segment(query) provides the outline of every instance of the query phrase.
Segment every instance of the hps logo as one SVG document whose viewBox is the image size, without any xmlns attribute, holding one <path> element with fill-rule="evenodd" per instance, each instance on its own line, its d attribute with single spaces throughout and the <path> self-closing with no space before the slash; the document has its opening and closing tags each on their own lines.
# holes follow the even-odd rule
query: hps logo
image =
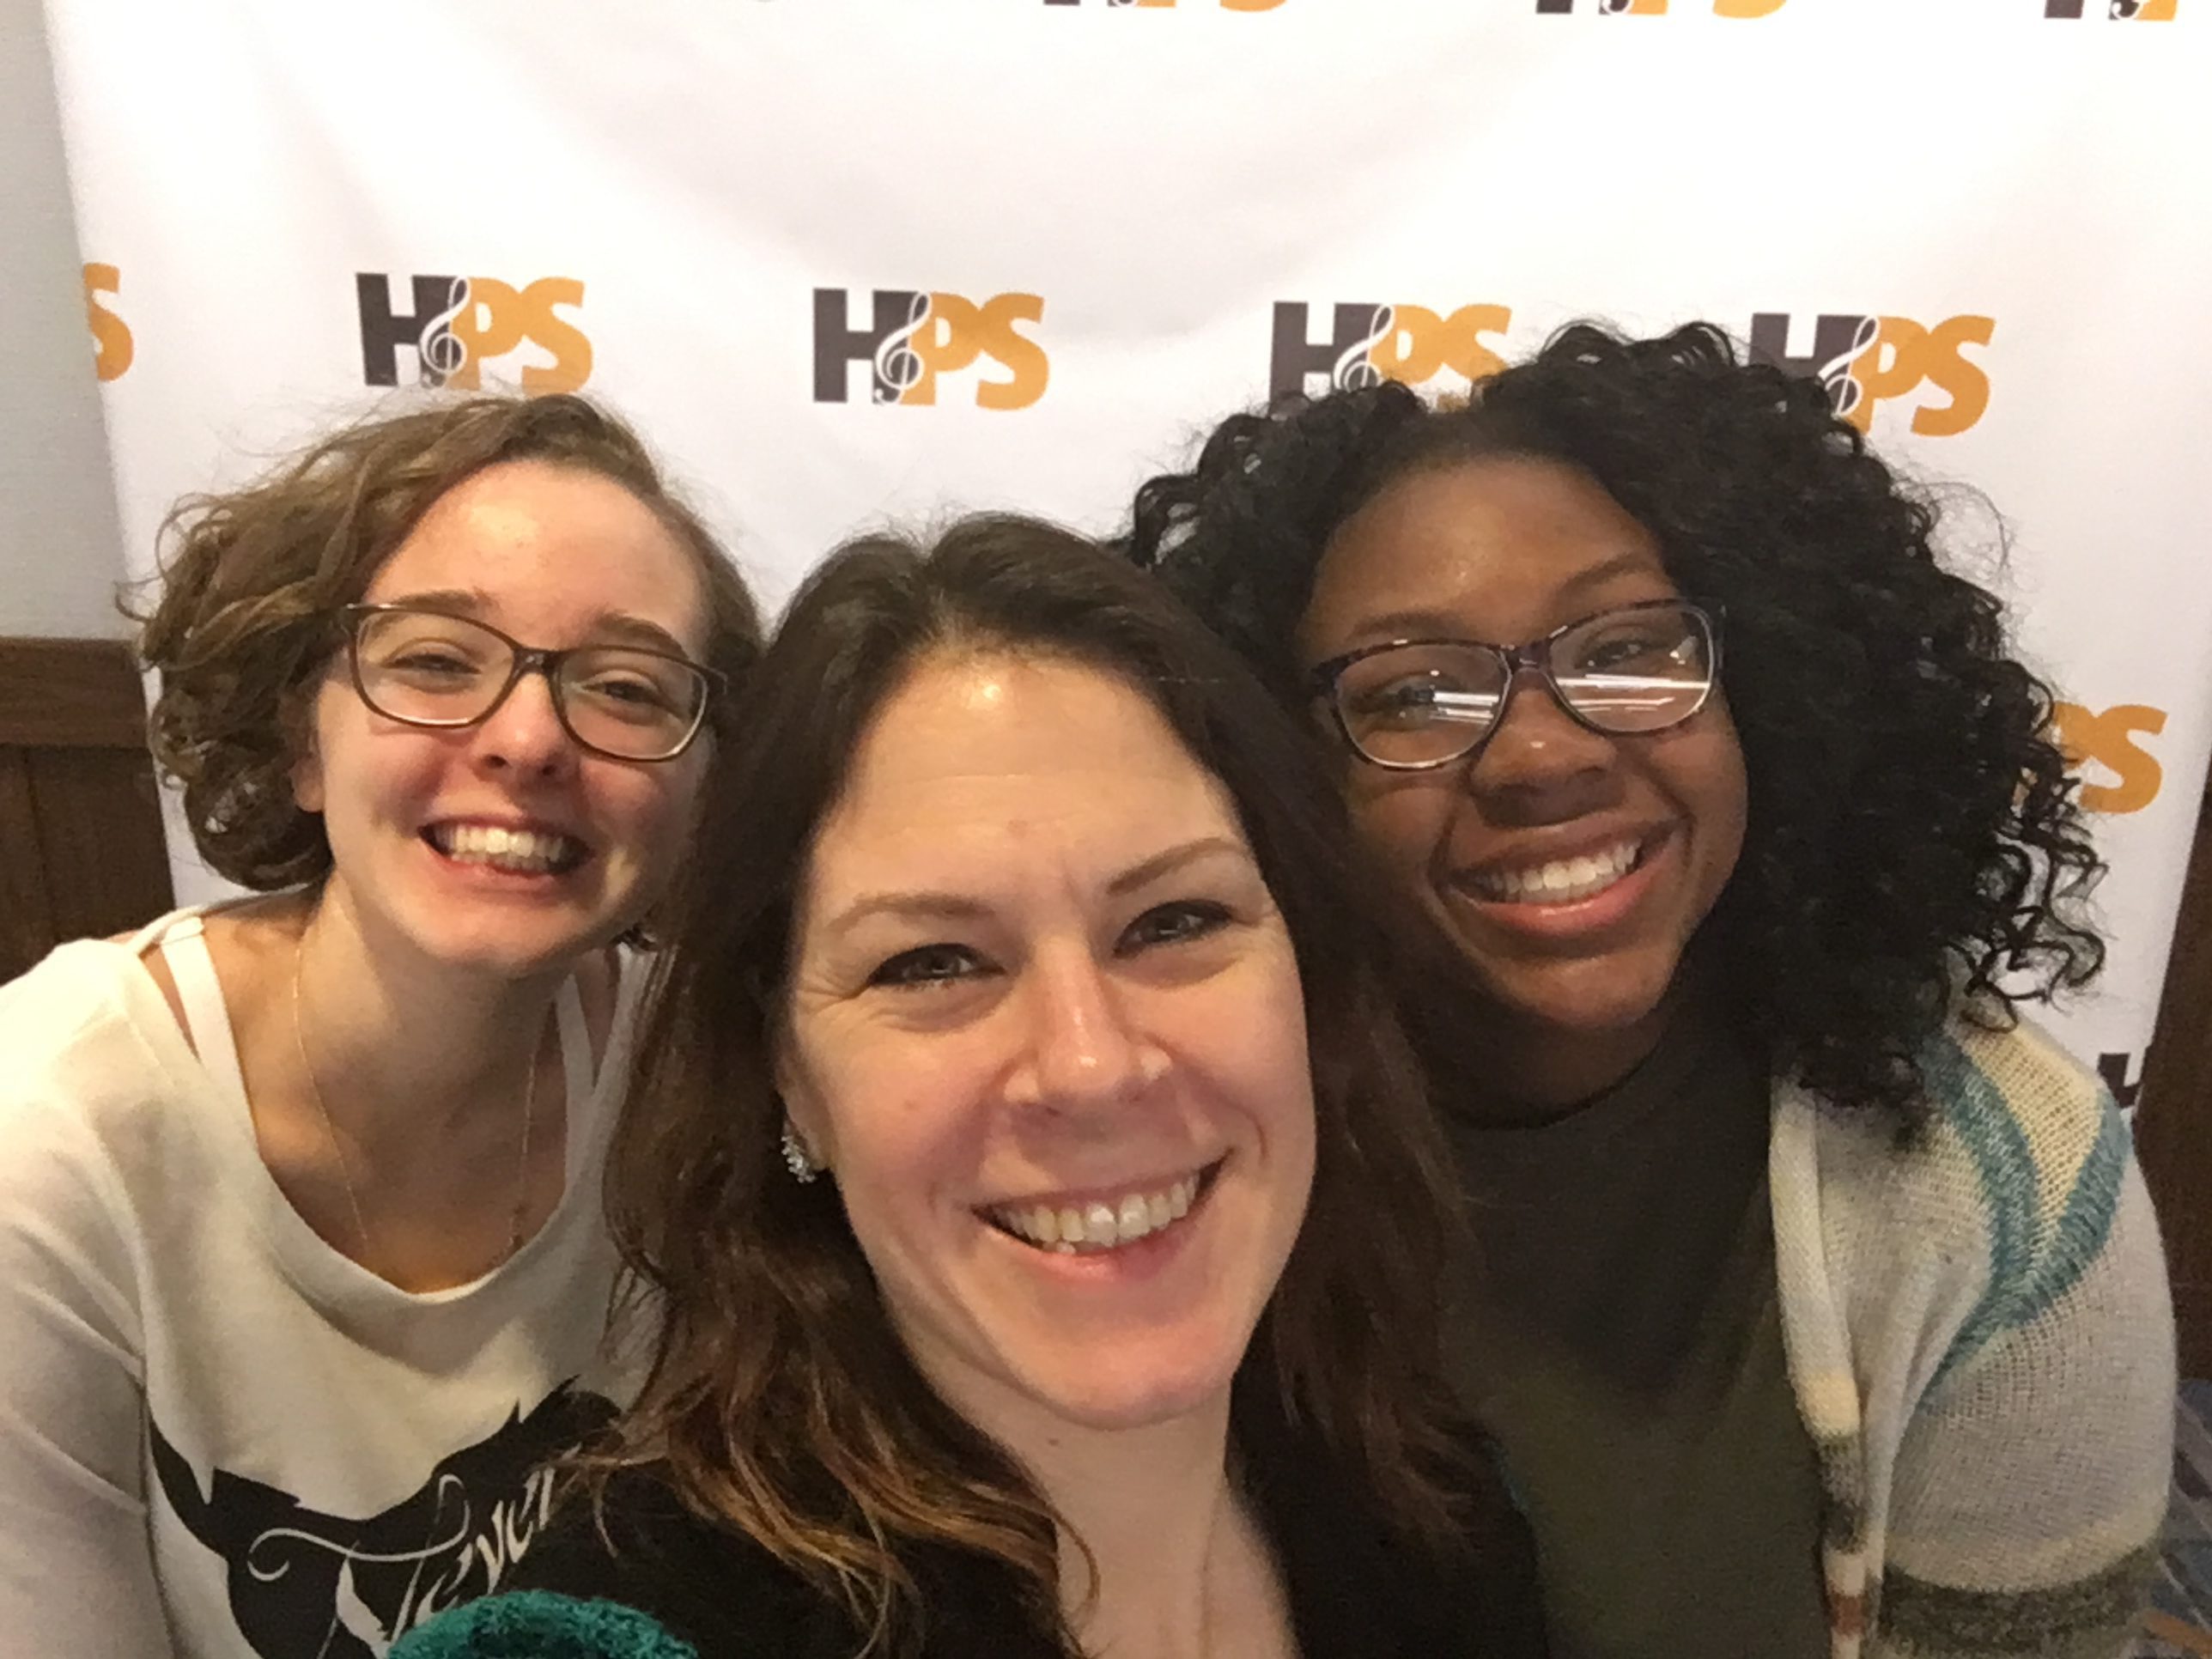
<svg viewBox="0 0 2212 1659">
<path fill-rule="evenodd" d="M 129 368 L 135 356 L 135 343 L 131 331 L 120 315 L 100 304 L 98 295 L 119 293 L 119 270 L 112 264 L 86 263 L 82 270 L 88 319 L 95 349 L 95 373 L 101 382 L 115 380 Z"/>
<path fill-rule="evenodd" d="M 2163 765 L 2147 741 L 2161 736 L 2168 720 L 2166 711 L 2150 705 L 2119 704 L 2100 710 L 2074 702 L 2056 702 L 2052 709 L 2055 737 L 2070 768 L 2083 775 L 2079 802 L 2087 811 L 2121 816 L 2142 811 L 2157 801 L 2164 783 Z M 2121 1052 L 2100 1054 L 2096 1067 L 2121 1108 L 2135 1106 L 2141 1086 L 2141 1054 Z M 2094 781 L 2099 774 L 2109 781 Z"/>
<path fill-rule="evenodd" d="M 1221 9 L 1239 12 L 1263 12 L 1274 9 L 1285 3 L 1285 0 L 1215 0 Z M 1103 0 L 1103 3 L 1112 9 L 1171 9 L 1176 7 L 1177 0 Z M 1072 7 L 1083 3 L 1083 0 L 1042 0 L 1046 5 Z M 1202 3 L 1202 0 L 1193 0 L 1194 5 Z"/>
<path fill-rule="evenodd" d="M 1274 304 L 1269 395 L 1275 398 L 1309 392 L 1312 376 L 1324 379 L 1323 391 L 1372 386 L 1388 379 L 1418 386 L 1449 370 L 1471 382 L 1497 372 L 1505 364 L 1483 337 L 1503 333 L 1511 324 L 1510 308 L 1495 305 L 1468 305 L 1443 315 L 1422 306 L 1406 304 L 1337 303 L 1331 312 L 1328 335 L 1313 338 L 1309 307 L 1305 303 L 1279 301 Z"/>
<path fill-rule="evenodd" d="M 1042 398 L 1049 381 L 1049 358 L 1038 341 L 1016 329 L 1016 323 L 1042 323 L 1045 301 L 1035 294 L 1002 293 L 978 303 L 953 293 L 873 289 L 866 321 L 852 322 L 851 296 L 842 289 L 817 289 L 814 292 L 814 400 L 818 403 L 846 403 L 852 365 L 868 368 L 871 403 L 925 406 L 936 404 L 939 376 L 964 371 L 987 356 L 1008 373 L 1006 379 L 978 379 L 974 395 L 977 406 L 1001 411 L 1028 408 Z"/>
<path fill-rule="evenodd" d="M 2110 776 L 2110 782 L 2092 781 L 2085 775 L 2079 799 L 2086 811 L 2119 816 L 2140 811 L 2154 803 L 2164 783 L 2162 763 L 2142 740 L 2160 736 L 2168 720 L 2166 711 L 2149 705 L 2117 705 L 2100 711 L 2072 702 L 2058 702 L 2052 708 L 2057 741 L 2072 768 L 2082 771 L 2093 763 Z"/>
<path fill-rule="evenodd" d="M 1588 0 L 1589 8 L 1600 15 L 1664 15 L 1669 11 L 1668 0 Z M 1761 18 L 1779 11 L 1787 0 L 1713 0 L 1712 10 L 1717 16 L 1736 18 Z M 1536 0 L 1535 10 L 1538 15 L 1569 15 L 1577 10 L 1577 0 Z"/>
<path fill-rule="evenodd" d="M 383 273 L 356 273 L 361 339 L 367 385 L 398 386 L 401 353 L 412 349 L 419 384 L 463 390 L 479 390 L 483 364 L 532 343 L 553 356 L 551 365 L 526 362 L 519 368 L 520 387 L 536 392 L 573 392 L 587 382 L 594 362 L 591 341 L 580 327 L 556 313 L 556 306 L 580 307 L 585 285 L 573 278 L 547 276 L 518 289 L 495 278 L 417 275 L 408 280 L 410 311 L 399 312 L 393 296 L 394 280 Z"/>
<path fill-rule="evenodd" d="M 1925 436 L 1952 436 L 1971 428 L 1986 413 L 1991 389 L 1986 372 L 1963 354 L 1966 345 L 1988 346 L 1993 336 L 1993 319 L 1973 315 L 1952 316 L 1929 329 L 1907 318 L 1824 313 L 1815 319 L 1808 352 L 1792 352 L 1791 339 L 1798 331 L 1790 313 L 1758 313 L 1751 320 L 1750 350 L 1753 359 L 1818 379 L 1828 388 L 1836 415 L 1868 432 L 1877 404 L 1914 394 L 1924 383 L 1948 395 L 1946 404 L 1921 403 L 1911 414 L 1911 430 Z"/>
<path fill-rule="evenodd" d="M 2148 21 L 2173 21 L 2177 14 L 2179 0 L 2096 0 L 2106 8 L 2106 15 L 2113 20 Z M 2087 0 L 2045 0 L 2045 19 L 2079 19 L 2084 16 Z"/>
</svg>

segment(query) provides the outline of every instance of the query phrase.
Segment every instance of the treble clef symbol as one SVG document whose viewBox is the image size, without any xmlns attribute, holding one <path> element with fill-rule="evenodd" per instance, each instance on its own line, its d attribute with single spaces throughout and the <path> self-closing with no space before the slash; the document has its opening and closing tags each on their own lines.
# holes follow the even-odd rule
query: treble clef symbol
<svg viewBox="0 0 2212 1659">
<path fill-rule="evenodd" d="M 1386 376 L 1371 361 L 1371 348 L 1391 335 L 1395 328 L 1395 307 L 1390 305 L 1377 306 L 1370 317 L 1368 334 L 1346 349 L 1337 360 L 1331 374 L 1331 386 L 1342 390 L 1365 389 L 1380 384 Z"/>
<path fill-rule="evenodd" d="M 873 366 L 876 382 L 872 400 L 879 404 L 896 404 L 926 375 L 927 365 L 908 343 L 929 319 L 930 299 L 927 293 L 918 293 L 913 296 L 907 323 L 884 340 L 875 354 Z"/>
<path fill-rule="evenodd" d="M 1853 366 L 1876 342 L 1881 331 L 1879 317 L 1860 317 L 1850 348 L 1820 368 L 1817 377 L 1829 392 L 1834 415 L 1838 418 L 1848 418 L 1863 400 L 1864 386 L 1852 372 Z"/>
<path fill-rule="evenodd" d="M 422 379 L 426 385 L 440 386 L 467 364 L 468 347 L 452 331 L 451 323 L 470 308 L 471 293 L 468 278 L 456 277 L 449 291 L 447 308 L 430 319 L 417 343 Z"/>
</svg>

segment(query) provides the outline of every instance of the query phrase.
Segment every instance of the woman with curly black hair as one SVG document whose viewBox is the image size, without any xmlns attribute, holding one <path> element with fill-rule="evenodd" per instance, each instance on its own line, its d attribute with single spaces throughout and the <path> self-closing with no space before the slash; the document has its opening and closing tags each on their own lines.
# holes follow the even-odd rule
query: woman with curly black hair
<svg viewBox="0 0 2212 1659">
<path fill-rule="evenodd" d="M 1557 1651 L 1568 1656 L 2109 1655 L 2122 1648 L 2166 1498 L 2173 1375 L 2171 1316 L 2154 1221 L 2124 1127 L 2096 1082 L 2015 1012 L 2094 976 L 2103 951 L 2081 910 L 2100 866 L 2050 730 L 2051 692 L 2008 652 L 1999 600 L 1937 561 L 1935 508 L 1874 455 L 1814 383 L 1742 362 L 1719 331 L 1698 324 L 1645 342 L 1582 325 L 1443 407 L 1387 382 L 1227 420 L 1188 472 L 1154 478 L 1139 492 L 1129 547 L 1222 630 L 1334 747 L 1362 835 L 1407 911 L 1407 1000 L 1473 1197 L 1480 1252 L 1463 1269 L 1456 1380 L 1499 1442 L 1540 1539 Z"/>
</svg>

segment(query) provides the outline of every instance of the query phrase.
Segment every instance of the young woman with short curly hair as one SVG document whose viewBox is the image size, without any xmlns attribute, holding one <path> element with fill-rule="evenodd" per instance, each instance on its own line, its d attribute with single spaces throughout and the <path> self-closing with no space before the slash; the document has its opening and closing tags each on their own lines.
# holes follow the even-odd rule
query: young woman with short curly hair
<svg viewBox="0 0 2212 1659">
<path fill-rule="evenodd" d="M 1188 472 L 1154 478 L 1137 496 L 1131 548 L 1222 630 L 1331 746 L 1364 840 L 1406 902 L 1406 1000 L 1475 1201 L 1479 1251 L 1464 1267 L 1457 1382 L 1495 1435 L 1539 1536 L 1557 1651 L 1571 1656 L 2111 1654 L 2123 1640 L 2166 1496 L 2173 1358 L 2156 1230 L 2124 1127 L 2099 1085 L 2016 1010 L 2090 978 L 2102 953 L 2081 905 L 2100 867 L 2049 726 L 2051 693 L 2009 651 L 1999 601 L 1937 558 L 1935 507 L 1881 462 L 1812 383 L 1747 362 L 1709 325 L 1639 342 L 1580 325 L 1448 406 L 1384 383 L 1228 419 Z"/>
<path fill-rule="evenodd" d="M 721 686 L 757 653 L 758 618 L 735 572 L 626 426 L 580 398 L 471 397 L 349 426 L 244 489 L 181 504 L 140 652 L 161 678 L 150 731 L 204 860 L 262 897 L 172 914 L 125 939 L 66 944 L 0 994 L 0 1487 L 9 1497 L 0 1622 L 57 1656 L 372 1654 L 441 1607 L 492 1589 L 538 1524 L 537 1464 L 611 1413 L 626 1373 L 604 1345 L 616 1258 L 598 1190 L 606 1139 L 624 1082 L 642 971 L 617 942 L 647 920 L 672 871 L 710 758 Z"/>
</svg>

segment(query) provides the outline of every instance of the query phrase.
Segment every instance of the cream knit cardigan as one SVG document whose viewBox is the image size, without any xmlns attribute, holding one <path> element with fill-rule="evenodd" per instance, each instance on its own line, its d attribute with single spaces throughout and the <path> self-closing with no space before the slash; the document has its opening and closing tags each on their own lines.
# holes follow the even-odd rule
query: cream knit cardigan
<svg viewBox="0 0 2212 1659">
<path fill-rule="evenodd" d="M 2100 1084 L 2032 1025 L 1996 1033 L 1955 1023 L 1922 1061 L 1935 1112 L 1924 1134 L 1905 1145 L 1875 1115 L 1837 1112 L 1789 1085 L 1778 1089 L 1770 1162 L 1783 1329 L 1794 1390 L 1820 1456 L 1825 1492 L 1824 1559 L 1834 1659 L 2106 1659 L 2125 1650 L 2169 1492 L 2176 1381 L 2172 1312 L 2155 1222 L 2125 1127 Z"/>
</svg>

